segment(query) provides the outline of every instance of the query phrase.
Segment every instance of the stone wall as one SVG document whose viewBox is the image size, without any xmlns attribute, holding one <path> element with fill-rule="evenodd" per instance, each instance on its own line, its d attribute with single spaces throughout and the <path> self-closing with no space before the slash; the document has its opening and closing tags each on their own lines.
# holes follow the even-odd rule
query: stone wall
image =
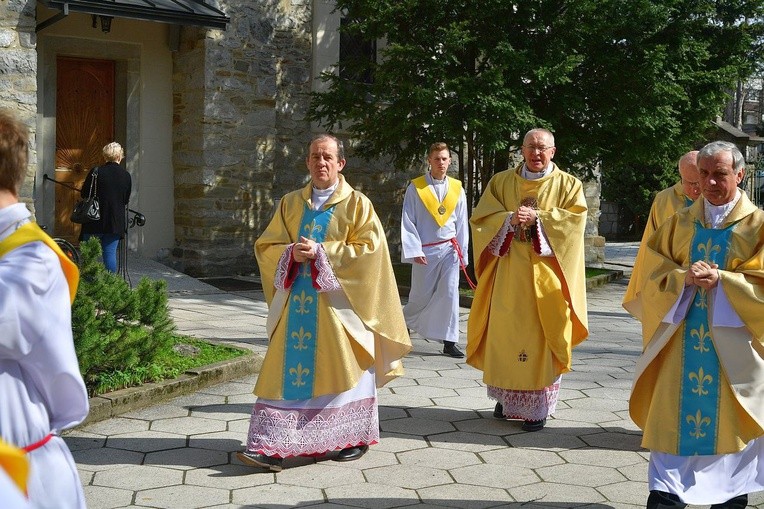
<svg viewBox="0 0 764 509">
<path fill-rule="evenodd" d="M 599 230 L 600 234 L 606 237 L 616 238 L 620 233 L 619 206 L 615 203 L 609 202 L 602 202 L 602 211 L 599 222 Z"/>
<path fill-rule="evenodd" d="M 21 199 L 34 214 L 34 177 L 37 165 L 35 133 L 35 126 L 37 111 L 37 70 L 35 1 L 21 0 L 4 0 L 2 4 L 0 19 L 0 108 L 9 110 L 30 127 L 30 143 L 29 166 L 26 180 L 20 192 Z"/>
<path fill-rule="evenodd" d="M 232 20 L 226 32 L 208 31 L 183 27 L 179 50 L 174 57 L 174 159 L 176 244 L 167 263 L 191 275 L 213 275 L 257 272 L 253 251 L 254 240 L 267 225 L 278 201 L 283 195 L 304 185 L 308 178 L 305 160 L 308 144 L 314 133 L 313 127 L 305 118 L 312 86 L 312 6 L 310 0 L 292 2 L 229 2 L 220 6 Z M 385 161 L 370 163 L 354 155 L 352 143 L 346 142 L 347 165 L 343 173 L 351 184 L 369 196 L 387 229 L 389 241 L 397 245 L 401 201 L 409 175 L 392 173 Z"/>
<path fill-rule="evenodd" d="M 172 264 L 191 275 L 210 275 L 254 272 L 253 242 L 272 215 L 275 200 L 304 183 L 303 147 L 310 137 L 310 125 L 304 119 L 310 89 L 311 39 L 311 2 L 232 2 L 221 6 L 232 20 L 226 32 L 183 27 L 180 48 L 174 59 L 174 147 L 176 246 L 172 253 Z"/>
<path fill-rule="evenodd" d="M 604 246 L 605 248 L 605 237 L 601 236 L 598 225 L 601 218 L 600 199 L 601 184 L 598 178 L 584 182 L 584 193 L 586 197 L 588 209 L 584 244 L 586 265 L 590 267 L 602 267 L 605 261 Z"/>
</svg>

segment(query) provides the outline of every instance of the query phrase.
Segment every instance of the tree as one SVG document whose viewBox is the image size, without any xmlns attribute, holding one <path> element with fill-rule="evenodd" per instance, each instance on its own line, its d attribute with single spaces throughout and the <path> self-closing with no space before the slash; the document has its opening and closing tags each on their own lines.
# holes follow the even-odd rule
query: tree
<svg viewBox="0 0 764 509">
<path fill-rule="evenodd" d="M 342 63 L 351 72 L 323 74 L 328 90 L 313 94 L 308 117 L 331 130 L 344 129 L 359 142 L 359 151 L 369 157 L 392 156 L 397 168 L 407 168 L 422 157 L 430 142 L 443 139 L 459 153 L 460 176 L 465 183 L 470 203 L 474 204 L 487 180 L 497 171 L 505 169 L 511 154 L 519 149 L 524 132 L 533 127 L 547 127 L 557 134 L 557 163 L 585 178 L 600 164 L 603 169 L 605 195 L 637 212 L 646 211 L 654 192 L 674 180 L 676 159 L 699 139 L 726 102 L 726 90 L 749 72 L 760 51 L 754 44 L 761 31 L 762 0 L 541 0 L 517 2 L 494 0 L 337 0 L 337 9 L 348 14 L 341 33 L 386 42 L 376 62 L 361 58 Z M 371 73 L 374 78 L 371 83 L 351 78 Z"/>
<path fill-rule="evenodd" d="M 160 379 L 166 373 L 154 363 L 171 350 L 175 341 L 175 326 L 169 313 L 166 282 L 162 280 L 152 281 L 144 276 L 134 290 L 121 276 L 107 271 L 102 262 L 102 251 L 98 239 L 93 238 L 81 243 L 80 282 L 72 309 L 72 325 L 74 344 L 83 378 L 91 394 L 101 393 L 101 387 L 114 373 L 126 372 L 138 368 L 146 370 L 145 379 Z"/>
</svg>

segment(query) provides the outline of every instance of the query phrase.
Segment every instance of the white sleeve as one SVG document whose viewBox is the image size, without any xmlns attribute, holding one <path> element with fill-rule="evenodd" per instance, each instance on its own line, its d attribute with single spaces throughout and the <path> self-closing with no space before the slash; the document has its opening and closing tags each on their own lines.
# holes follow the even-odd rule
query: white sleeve
<svg viewBox="0 0 764 509">
<path fill-rule="evenodd" d="M 685 319 L 694 294 L 695 286 L 685 286 L 682 292 L 674 304 L 669 310 L 663 319 L 663 322 L 676 325 Z"/>
<path fill-rule="evenodd" d="M 712 322 L 714 327 L 729 327 L 734 328 L 745 327 L 745 325 L 739 316 L 735 311 L 725 293 L 720 280 L 719 284 L 712 290 L 713 308 Z"/>
<path fill-rule="evenodd" d="M 410 184 L 407 189 L 404 198 L 401 222 L 401 261 L 405 263 L 412 263 L 414 258 L 424 256 L 421 239 L 416 226 L 416 207 L 419 197 L 413 184 Z"/>
<path fill-rule="evenodd" d="M 466 196 L 462 188 L 461 196 L 457 203 L 455 211 L 456 219 L 456 239 L 462 252 L 463 262 L 466 267 L 469 263 L 469 226 L 467 212 Z"/>
</svg>

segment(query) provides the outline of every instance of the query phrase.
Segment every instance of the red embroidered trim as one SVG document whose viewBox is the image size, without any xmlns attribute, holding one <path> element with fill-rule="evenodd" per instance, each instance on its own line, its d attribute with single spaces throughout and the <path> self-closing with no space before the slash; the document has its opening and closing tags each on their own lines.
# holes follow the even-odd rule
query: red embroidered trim
<svg viewBox="0 0 764 509">
<path fill-rule="evenodd" d="M 541 254 L 541 250 L 540 237 L 541 234 L 538 227 L 537 227 L 534 232 L 532 238 L 532 244 L 534 252 L 539 255 Z"/>
<path fill-rule="evenodd" d="M 508 251 L 513 238 L 515 234 L 514 232 L 509 232 L 503 242 L 499 249 L 499 256 L 504 256 L 506 255 Z"/>
<path fill-rule="evenodd" d="M 277 265 L 273 284 L 276 289 L 283 290 L 288 290 L 292 285 L 297 276 L 299 268 L 299 264 L 293 259 L 292 254 L 294 244 L 291 244 L 285 249 L 280 258 Z"/>
</svg>

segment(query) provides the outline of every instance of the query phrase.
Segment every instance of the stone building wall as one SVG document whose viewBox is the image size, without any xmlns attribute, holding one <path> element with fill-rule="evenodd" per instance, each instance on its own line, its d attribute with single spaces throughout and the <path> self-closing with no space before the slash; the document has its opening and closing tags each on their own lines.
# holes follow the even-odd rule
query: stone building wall
<svg viewBox="0 0 764 509">
<path fill-rule="evenodd" d="M 599 178 L 584 182 L 584 192 L 586 199 L 588 208 L 584 244 L 586 265 L 590 267 L 602 267 L 605 261 L 604 246 L 605 248 L 605 237 L 601 236 L 599 230 L 599 223 L 601 216 L 600 202 L 601 183 Z"/>
<path fill-rule="evenodd" d="M 225 33 L 183 27 L 180 46 L 174 57 L 174 160 L 176 244 L 168 262 L 176 268 L 192 275 L 212 275 L 257 272 L 252 246 L 257 236 L 267 225 L 278 201 L 283 195 L 304 185 L 308 179 L 305 158 L 309 141 L 317 131 L 305 118 L 312 89 L 312 0 L 257 2 L 230 1 L 219 5 L 232 20 Z M 346 139 L 347 164 L 343 173 L 350 183 L 373 201 L 392 244 L 399 243 L 398 225 L 403 194 L 409 174 L 391 172 L 385 161 L 368 162 L 354 155 L 352 143 Z"/>
<path fill-rule="evenodd" d="M 602 212 L 598 225 L 600 234 L 606 237 L 617 238 L 620 234 L 620 219 L 619 208 L 616 203 L 602 201 Z"/>
<path fill-rule="evenodd" d="M 310 89 L 311 35 L 311 2 L 232 2 L 221 6 L 232 20 L 225 33 L 183 27 L 180 48 L 174 60 L 174 158 L 176 245 L 172 253 L 172 265 L 192 275 L 207 275 L 255 272 L 255 262 L 252 247 L 257 234 L 265 227 L 273 212 L 275 200 L 304 183 L 305 171 L 298 171 L 304 153 L 302 147 L 309 140 L 310 126 L 304 119 Z"/>
<path fill-rule="evenodd" d="M 0 11 L 0 108 L 11 111 L 30 128 L 30 143 L 29 166 L 26 180 L 20 192 L 21 199 L 34 214 L 34 177 L 37 166 L 35 134 L 35 126 L 37 111 L 37 71 L 35 2 L 24 0 L 5 0 Z"/>
</svg>

